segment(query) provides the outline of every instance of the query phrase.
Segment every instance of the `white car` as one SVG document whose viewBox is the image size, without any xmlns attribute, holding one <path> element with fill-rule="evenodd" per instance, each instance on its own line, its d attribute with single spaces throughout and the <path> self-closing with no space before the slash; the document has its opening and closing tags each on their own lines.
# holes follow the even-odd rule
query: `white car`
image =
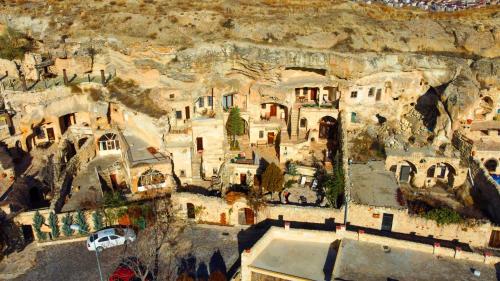
<svg viewBox="0 0 500 281">
<path fill-rule="evenodd" d="M 90 235 L 87 240 L 87 247 L 89 251 L 93 251 L 97 250 L 99 252 L 106 248 L 110 248 L 116 246 L 123 245 L 136 240 L 136 235 L 133 229 L 127 228 L 108 228 L 96 232 Z"/>
</svg>

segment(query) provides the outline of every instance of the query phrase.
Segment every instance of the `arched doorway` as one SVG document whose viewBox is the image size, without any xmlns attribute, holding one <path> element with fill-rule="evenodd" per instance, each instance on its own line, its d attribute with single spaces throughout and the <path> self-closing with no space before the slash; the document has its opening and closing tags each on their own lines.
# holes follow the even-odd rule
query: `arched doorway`
<svg viewBox="0 0 500 281">
<path fill-rule="evenodd" d="M 337 120 L 334 118 L 330 116 L 325 116 L 320 120 L 319 129 L 319 138 L 322 139 L 327 139 L 331 140 L 335 139 L 336 132 L 337 126 Z"/>
<path fill-rule="evenodd" d="M 429 167 L 427 170 L 427 177 L 430 178 L 435 178 L 441 181 L 441 182 L 445 182 L 449 184 L 447 185 L 453 186 L 454 180 L 456 175 L 456 171 L 454 167 L 448 163 L 441 162 L 443 163 L 438 163 Z"/>
<path fill-rule="evenodd" d="M 160 188 L 165 186 L 165 181 L 166 183 L 165 177 L 162 173 L 158 171 L 153 169 L 150 169 L 141 174 L 139 178 L 138 183 L 138 191 L 142 191 L 154 188 Z"/>
<path fill-rule="evenodd" d="M 195 208 L 194 204 L 190 203 L 188 203 L 186 204 L 187 208 L 187 215 L 188 219 L 195 219 L 196 214 L 195 213 Z"/>
<path fill-rule="evenodd" d="M 253 210 L 249 208 L 240 208 L 238 212 L 238 223 L 241 225 L 253 225 L 255 222 L 255 214 Z"/>
<path fill-rule="evenodd" d="M 398 164 L 399 168 L 398 170 L 397 177 L 399 181 L 400 182 L 404 182 L 408 183 L 410 182 L 412 178 L 417 172 L 416 166 L 412 163 L 408 161 L 403 161 L 399 163 Z"/>
<path fill-rule="evenodd" d="M 485 169 L 486 168 L 490 173 L 495 173 L 498 166 L 498 161 L 495 159 L 490 159 L 484 162 Z"/>
</svg>

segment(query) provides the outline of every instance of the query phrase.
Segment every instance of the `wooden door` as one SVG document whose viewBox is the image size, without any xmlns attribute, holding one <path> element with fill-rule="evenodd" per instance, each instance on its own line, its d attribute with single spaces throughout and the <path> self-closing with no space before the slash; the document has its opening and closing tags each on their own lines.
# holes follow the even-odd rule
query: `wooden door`
<svg viewBox="0 0 500 281">
<path fill-rule="evenodd" d="M 251 209 L 247 208 L 245 208 L 245 223 L 248 225 L 253 225 L 254 223 L 254 213 Z"/>
<path fill-rule="evenodd" d="M 489 246 L 493 248 L 500 248 L 500 230 L 493 230 L 490 237 Z"/>
<path fill-rule="evenodd" d="M 240 184 L 242 185 L 246 185 L 247 181 L 247 175 L 245 173 L 241 173 L 240 176 Z"/>
<path fill-rule="evenodd" d="M 400 173 L 400 179 L 399 177 L 400 182 L 409 182 L 410 178 L 410 174 L 411 170 L 410 166 L 401 166 Z"/>
<path fill-rule="evenodd" d="M 113 190 L 117 189 L 118 187 L 118 183 L 116 174 L 110 174 L 111 185 L 112 185 Z"/>
<path fill-rule="evenodd" d="M 268 137 L 267 135 L 268 140 L 268 144 L 274 144 L 275 135 L 274 132 L 268 132 Z"/>
<path fill-rule="evenodd" d="M 54 129 L 52 128 L 47 128 L 47 133 L 49 141 L 55 141 L 55 136 Z"/>
<path fill-rule="evenodd" d="M 226 213 L 221 213 L 220 216 L 220 224 L 224 225 L 227 224 Z"/>
<path fill-rule="evenodd" d="M 277 105 L 273 104 L 272 106 L 271 104 L 270 111 L 270 116 L 272 117 L 276 117 L 277 115 Z"/>
<path fill-rule="evenodd" d="M 201 137 L 197 137 L 196 142 L 197 140 L 197 151 L 203 151 L 203 138 Z"/>
<path fill-rule="evenodd" d="M 190 107 L 188 106 L 185 107 L 185 112 L 186 120 L 190 119 Z"/>
<path fill-rule="evenodd" d="M 312 88 L 310 94 L 310 99 L 311 101 L 315 101 L 317 98 L 317 90 L 316 88 Z"/>
</svg>

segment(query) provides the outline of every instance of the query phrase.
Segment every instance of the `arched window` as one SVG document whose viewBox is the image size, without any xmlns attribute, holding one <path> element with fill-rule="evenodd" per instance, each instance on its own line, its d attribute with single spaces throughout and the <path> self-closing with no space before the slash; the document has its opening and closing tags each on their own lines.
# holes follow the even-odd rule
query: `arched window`
<svg viewBox="0 0 500 281">
<path fill-rule="evenodd" d="M 100 151 L 113 150 L 118 150 L 120 149 L 119 140 L 117 139 L 117 135 L 112 133 L 107 133 L 105 134 L 99 138 L 99 149 Z"/>
<path fill-rule="evenodd" d="M 138 183 L 139 191 L 141 191 L 153 188 L 159 188 L 164 187 L 165 181 L 165 176 L 160 172 L 156 170 L 150 169 L 146 171 L 140 176 Z"/>
</svg>

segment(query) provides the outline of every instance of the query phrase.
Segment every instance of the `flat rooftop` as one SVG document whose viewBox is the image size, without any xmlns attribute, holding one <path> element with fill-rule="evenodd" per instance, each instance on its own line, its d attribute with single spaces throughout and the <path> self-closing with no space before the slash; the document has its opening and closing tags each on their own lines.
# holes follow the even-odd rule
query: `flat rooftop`
<svg viewBox="0 0 500 281">
<path fill-rule="evenodd" d="M 492 141 L 488 141 L 480 140 L 482 141 L 474 142 L 474 144 L 475 146 L 478 151 L 500 151 L 500 142 L 491 140 Z"/>
<path fill-rule="evenodd" d="M 399 186 L 393 173 L 389 171 L 385 170 L 385 166 L 383 161 L 370 161 L 365 164 L 352 164 L 349 166 L 352 185 L 351 192 L 351 197 L 355 202 L 373 206 L 388 207 L 402 209 L 406 207 L 400 205 L 397 200 L 397 191 Z"/>
<path fill-rule="evenodd" d="M 330 262 L 331 258 L 329 254 L 335 258 L 336 252 L 330 252 L 331 243 L 323 242 L 317 242 L 292 240 L 276 238 L 270 241 L 269 243 L 250 265 L 257 268 L 311 280 L 325 280 L 326 276 L 330 276 L 333 269 L 333 262 Z M 328 271 L 325 276 L 325 271 Z"/>
<path fill-rule="evenodd" d="M 122 133 L 129 147 L 128 154 L 133 166 L 140 164 L 153 164 L 168 163 L 170 162 L 169 157 L 158 151 L 150 145 L 144 140 L 133 133 L 126 130 Z"/>
<path fill-rule="evenodd" d="M 497 274 L 494 265 L 488 265 L 481 263 L 460 259 L 455 259 L 444 257 L 438 258 L 429 253 L 404 248 L 390 247 L 390 252 L 385 252 L 380 244 L 352 240 L 343 238 L 335 264 L 335 269 L 333 275 L 336 280 L 364 280 L 368 281 L 375 280 L 420 280 L 424 281 L 435 280 L 451 280 L 455 281 L 470 280 L 497 280 Z M 480 277 L 475 277 L 472 272 L 474 268 L 480 271 Z"/>
<path fill-rule="evenodd" d="M 459 152 L 454 149 L 445 151 L 443 155 L 437 152 L 436 149 L 430 146 L 426 146 L 422 147 L 408 147 L 407 149 L 387 148 L 385 150 L 387 156 L 410 157 L 418 155 L 418 156 L 427 157 L 443 158 L 447 158 L 451 157 L 456 158 L 460 156 Z"/>
</svg>

